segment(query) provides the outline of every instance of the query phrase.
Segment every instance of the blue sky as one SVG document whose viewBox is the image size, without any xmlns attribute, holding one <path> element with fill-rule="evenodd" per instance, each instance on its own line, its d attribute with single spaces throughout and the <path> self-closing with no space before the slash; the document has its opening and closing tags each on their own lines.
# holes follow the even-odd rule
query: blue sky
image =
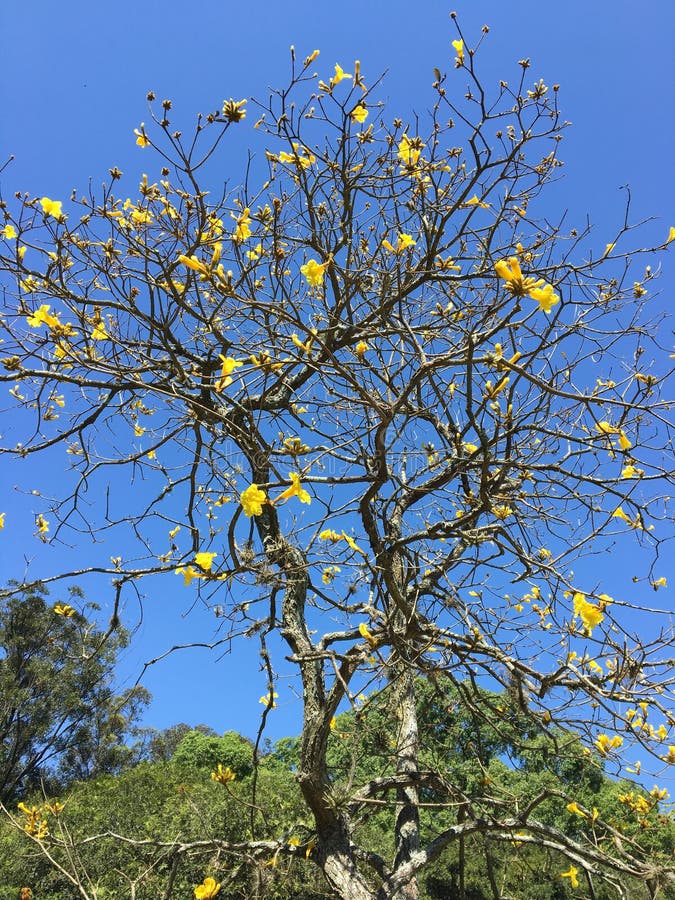
<svg viewBox="0 0 675 900">
<path fill-rule="evenodd" d="M 195 114 L 217 108 L 225 98 L 265 97 L 268 86 L 284 84 L 289 72 L 289 45 L 294 44 L 301 59 L 319 47 L 318 72 L 328 78 L 336 61 L 348 69 L 358 58 L 368 78 L 387 71 L 383 92 L 391 115 L 423 114 L 432 102 L 433 67 L 452 70 L 454 32 L 445 3 L 355 0 L 321 6 L 313 2 L 234 4 L 219 0 L 194 0 L 190 5 L 166 0 L 119 0 L 113 6 L 80 0 L 2 4 L 3 75 L 0 84 L 0 166 L 13 153 L 14 161 L 0 176 L 0 189 L 5 200 L 18 190 L 63 199 L 105 179 L 109 168 L 118 166 L 134 184 L 148 162 L 134 142 L 133 129 L 148 118 L 145 94 L 150 90 L 173 101 L 175 120 L 188 126 Z M 519 78 L 518 59 L 531 58 L 531 79 L 560 84 L 560 106 L 571 123 L 561 149 L 563 180 L 549 192 L 552 219 L 568 208 L 571 219 L 583 226 L 587 213 L 596 227 L 596 246 L 604 248 L 623 217 L 626 185 L 631 187 L 633 221 L 654 217 L 644 230 L 644 243 L 660 244 L 675 220 L 675 179 L 672 175 L 675 5 L 669 0 L 646 0 L 637 11 L 633 0 L 600 0 L 547 4 L 530 0 L 459 0 L 454 4 L 468 46 L 478 41 L 482 24 L 491 26 L 480 55 L 484 81 Z M 152 667 L 143 680 L 155 697 L 146 721 L 162 728 L 178 721 L 205 722 L 218 730 L 233 728 L 254 734 L 266 681 L 258 670 L 255 648 L 245 646 L 225 657 L 203 650 L 186 651 Z M 160 655 L 173 644 L 212 639 L 213 617 L 191 608 L 181 585 L 146 584 L 143 620 L 123 663 L 124 678 L 133 679 L 146 661 Z M 1 534 L 2 580 L 23 575 L 25 543 L 31 530 L 7 529 Z M 298 729 L 299 706 L 290 687 L 281 682 L 279 707 L 269 719 L 268 734 L 274 738 Z M 230 149 L 221 155 L 223 180 L 238 183 L 254 116 L 250 116 Z M 13 493 L 21 464 L 4 462 L 0 477 L 0 509 L 25 508 L 30 500 Z M 56 570 L 67 553 L 37 547 L 35 565 L 43 575 Z M 630 556 L 610 560 L 618 594 L 632 576 Z M 673 246 L 664 266 L 661 303 L 665 304 L 673 284 Z M 46 479 L 58 477 L 60 458 L 54 457 L 42 471 Z M 136 622 L 138 609 L 128 607 L 129 622 Z"/>
</svg>

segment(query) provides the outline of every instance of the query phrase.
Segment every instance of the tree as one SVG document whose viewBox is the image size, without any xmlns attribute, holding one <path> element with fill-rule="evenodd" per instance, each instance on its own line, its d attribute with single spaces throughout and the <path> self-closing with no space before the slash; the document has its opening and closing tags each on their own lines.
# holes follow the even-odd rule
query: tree
<svg viewBox="0 0 675 900">
<path fill-rule="evenodd" d="M 258 131 L 267 159 L 254 158 L 237 192 L 209 193 L 218 146 L 246 118 L 246 101 L 227 100 L 220 111 L 200 116 L 189 138 L 170 123 L 171 103 L 149 96 L 152 127 L 136 129 L 137 145 L 161 161 L 157 182 L 143 175 L 137 199 L 117 197 L 118 168 L 107 186 L 69 204 L 27 195 L 6 211 L 1 266 L 10 283 L 3 322 L 4 375 L 30 431 L 9 451 L 26 458 L 66 444 L 73 459 L 72 486 L 37 520 L 38 536 L 59 538 L 71 529 L 107 536 L 113 564 L 102 558 L 84 571 L 112 577 L 116 602 L 145 576 L 178 575 L 220 614 L 227 637 L 256 636 L 269 684 L 262 724 L 275 706 L 275 637 L 284 643 L 302 686 L 303 722 L 297 777 L 312 825 L 302 846 L 270 841 L 268 856 L 309 854 L 335 895 L 356 900 L 416 900 L 420 874 L 448 847 L 478 836 L 489 845 L 523 840 L 559 856 L 562 885 L 606 880 L 620 896 L 625 878 L 671 878 L 605 820 L 577 841 L 538 817 L 544 794 L 515 811 L 489 792 L 467 793 L 421 752 L 416 699 L 419 674 L 446 673 L 458 687 L 458 703 L 470 710 L 481 687 L 506 687 L 517 705 L 540 722 L 551 754 L 557 752 L 556 728 L 576 728 L 595 757 L 620 764 L 619 748 L 640 745 L 660 768 L 675 760 L 671 737 L 672 664 L 659 612 L 640 609 L 639 635 L 630 596 L 612 600 L 591 568 L 575 574 L 580 559 L 613 546 L 644 551 L 643 580 L 659 590 L 666 580 L 655 567 L 665 539 L 668 427 L 661 317 L 651 309 L 657 248 L 637 246 L 629 214 L 600 252 L 590 251 L 591 228 L 571 229 L 541 211 L 541 192 L 557 177 L 563 129 L 556 88 L 531 79 L 523 59 L 517 87 L 481 83 L 477 47 L 470 49 L 458 30 L 455 73 L 435 76 L 433 105 L 427 118 L 387 118 L 376 85 L 368 87 L 359 66 L 315 80 L 317 52 L 293 62 L 291 82 L 259 108 Z M 374 690 L 398 713 L 387 774 L 335 789 L 326 751 L 336 713 Z M 389 858 L 355 840 L 354 821 L 373 806 L 387 813 L 392 839 Z M 421 828 L 420 796 L 431 790 L 438 806 L 455 812 L 434 831 Z M 235 857 L 247 851 L 214 837 L 211 846 Z"/>
<path fill-rule="evenodd" d="M 122 630 L 110 640 L 85 617 L 95 611 L 92 604 L 84 605 L 81 591 L 71 590 L 68 603 L 61 601 L 48 605 L 46 590 L 38 585 L 20 588 L 17 595 L 5 598 L 0 604 L 0 802 L 9 803 L 44 784 L 53 791 L 76 779 L 98 773 L 115 771 L 133 757 L 133 750 L 124 745 L 124 738 L 133 730 L 141 709 L 148 701 L 147 691 L 139 686 L 117 695 L 114 691 L 114 667 L 118 651 L 125 645 L 126 637 Z"/>
</svg>

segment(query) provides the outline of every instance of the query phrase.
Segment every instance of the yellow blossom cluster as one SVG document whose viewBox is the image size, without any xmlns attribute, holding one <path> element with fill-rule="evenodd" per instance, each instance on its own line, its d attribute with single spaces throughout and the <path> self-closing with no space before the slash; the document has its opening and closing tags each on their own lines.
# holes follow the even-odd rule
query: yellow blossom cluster
<svg viewBox="0 0 675 900">
<path fill-rule="evenodd" d="M 221 883 L 217 883 L 213 877 L 206 877 L 201 884 L 194 887 L 194 894 L 195 900 L 212 900 L 220 891 L 221 887 Z"/>
<path fill-rule="evenodd" d="M 382 246 L 390 252 L 398 255 L 407 249 L 416 246 L 416 242 L 411 235 L 404 233 L 398 233 L 397 243 L 395 247 L 385 238 L 382 242 Z"/>
<path fill-rule="evenodd" d="M 573 597 L 574 618 L 580 618 L 583 624 L 585 632 L 588 636 L 592 635 L 593 628 L 600 624 L 603 621 L 604 617 L 601 607 L 588 602 L 585 595 L 580 592 L 576 592 Z"/>
<path fill-rule="evenodd" d="M 238 217 L 235 213 L 230 213 L 231 217 L 235 220 L 236 226 L 235 230 L 232 236 L 232 240 L 236 243 L 241 243 L 247 240 L 252 235 L 250 210 L 247 206 Z"/>
<path fill-rule="evenodd" d="M 248 103 L 246 99 L 235 101 L 232 99 L 223 102 L 222 113 L 225 119 L 231 122 L 239 122 L 246 118 L 246 111 L 243 107 Z"/>
<path fill-rule="evenodd" d="M 54 613 L 65 618 L 72 618 L 76 614 L 76 610 L 68 604 L 57 602 L 53 608 Z"/>
<path fill-rule="evenodd" d="M 424 161 L 420 159 L 422 150 L 425 146 L 420 137 L 416 136 L 412 138 L 408 137 L 407 133 L 403 133 L 397 148 L 397 155 L 400 165 L 400 170 L 402 174 L 416 175 L 419 164 Z"/>
<path fill-rule="evenodd" d="M 307 263 L 301 266 L 300 270 L 310 286 L 320 286 L 323 282 L 325 271 L 330 262 L 320 263 L 314 259 L 310 259 Z"/>
<path fill-rule="evenodd" d="M 498 261 L 495 265 L 495 271 L 499 278 L 503 279 L 507 290 L 515 296 L 520 297 L 527 296 L 537 301 L 540 310 L 548 314 L 559 301 L 559 297 L 554 291 L 551 285 L 547 283 L 542 278 L 525 277 L 522 272 L 518 258 L 514 256 L 506 260 Z"/>
<path fill-rule="evenodd" d="M 28 806 L 21 801 L 17 807 L 24 817 L 23 824 L 23 829 L 25 833 L 38 840 L 42 840 L 49 835 L 49 829 L 47 820 L 45 816 L 45 810 L 39 806 Z M 61 804 L 57 804 L 58 812 L 63 808 Z"/>
<path fill-rule="evenodd" d="M 612 514 L 612 518 L 618 518 L 624 521 L 633 529 L 648 530 L 648 531 L 653 530 L 654 525 L 651 525 L 646 529 L 642 520 L 641 514 L 637 513 L 635 519 L 631 519 L 625 512 L 621 505 L 614 510 Z"/>
<path fill-rule="evenodd" d="M 623 738 L 617 735 L 611 738 L 605 734 L 600 734 L 594 743 L 601 755 L 606 756 L 613 750 L 623 746 Z"/>
<path fill-rule="evenodd" d="M 317 159 L 307 148 L 303 147 L 297 142 L 292 142 L 292 152 L 281 151 L 278 156 L 268 153 L 267 155 L 268 159 L 286 164 L 292 164 L 301 169 L 309 168 Z"/>
<path fill-rule="evenodd" d="M 621 428 L 613 426 L 607 421 L 602 421 L 597 423 L 596 424 L 596 428 L 601 435 L 609 437 L 616 435 L 618 436 L 617 446 L 622 450 L 627 450 L 632 447 L 632 443 Z"/>
<path fill-rule="evenodd" d="M 571 865 L 566 872 L 562 872 L 560 877 L 570 879 L 570 886 L 574 889 L 579 888 L 579 882 L 578 878 L 579 870 L 575 866 Z"/>
<path fill-rule="evenodd" d="M 218 763 L 217 770 L 211 772 L 211 779 L 216 782 L 222 784 L 226 784 L 235 780 L 236 779 L 236 775 L 229 766 L 223 767 L 222 763 Z"/>
</svg>

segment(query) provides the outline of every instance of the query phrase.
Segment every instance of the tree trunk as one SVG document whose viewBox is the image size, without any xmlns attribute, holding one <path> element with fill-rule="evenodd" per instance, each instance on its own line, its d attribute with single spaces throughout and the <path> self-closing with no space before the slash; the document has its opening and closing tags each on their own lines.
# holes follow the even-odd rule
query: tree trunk
<svg viewBox="0 0 675 900">
<path fill-rule="evenodd" d="M 395 667 L 397 711 L 398 725 L 396 774 L 416 775 L 418 771 L 419 739 L 416 704 L 414 670 L 402 659 Z M 394 873 L 418 851 L 420 846 L 419 823 L 419 792 L 416 785 L 411 784 L 398 789 L 395 831 L 395 850 Z M 417 878 L 415 878 L 398 891 L 392 900 L 419 900 L 419 886 Z"/>
</svg>

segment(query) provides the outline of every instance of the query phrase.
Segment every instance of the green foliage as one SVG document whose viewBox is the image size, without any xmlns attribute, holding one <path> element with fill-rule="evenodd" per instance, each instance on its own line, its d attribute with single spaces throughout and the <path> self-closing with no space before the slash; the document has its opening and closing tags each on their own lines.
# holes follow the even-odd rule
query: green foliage
<svg viewBox="0 0 675 900">
<path fill-rule="evenodd" d="M 220 785 L 211 780 L 208 767 L 186 765 L 187 753 L 181 762 L 144 762 L 118 775 L 105 775 L 76 785 L 67 796 L 63 813 L 57 818 L 49 816 L 51 835 L 44 844 L 67 869 L 67 847 L 77 848 L 78 870 L 96 884 L 96 898 L 129 897 L 132 884 L 137 900 L 154 900 L 162 895 L 170 877 L 174 877 L 172 898 L 192 897 L 192 889 L 208 873 L 219 878 L 232 877 L 219 897 L 241 900 L 250 896 L 255 883 L 265 898 L 320 898 L 324 892 L 312 888 L 320 876 L 306 859 L 278 859 L 276 865 L 263 865 L 271 859 L 269 853 L 259 866 L 251 859 L 237 870 L 238 860 L 223 850 L 207 848 L 177 857 L 171 853 L 174 842 L 219 840 L 238 842 L 250 837 L 253 823 L 258 838 L 291 839 L 290 825 L 302 815 L 302 800 L 292 774 L 278 765 L 261 765 L 257 783 L 258 806 L 261 811 L 251 823 L 251 779 Z M 0 900 L 15 900 L 19 887 L 27 883 L 41 900 L 70 900 L 80 896 L 65 876 L 55 871 L 24 834 L 4 821 L 0 822 L 0 884 L 11 886 L 6 896 L 0 891 Z M 248 742 L 232 731 L 217 740 L 244 761 Z"/>
<path fill-rule="evenodd" d="M 222 898 L 241 900 L 255 895 L 265 900 L 317 900 L 328 895 L 311 856 L 301 849 L 313 836 L 295 778 L 298 755 L 298 738 L 284 738 L 260 761 L 254 786 L 251 742 L 231 730 L 219 738 L 204 725 L 194 730 L 182 725 L 163 733 L 168 743 L 182 733 L 172 759 L 141 763 L 118 774 L 104 775 L 76 785 L 64 799 L 65 807 L 60 816 L 47 815 L 51 834 L 44 844 L 62 864 L 76 850 L 79 868 L 96 886 L 96 898 L 129 897 L 132 887 L 138 900 L 160 897 L 173 877 L 172 898 L 192 897 L 192 888 L 209 873 L 223 882 Z M 448 806 L 431 786 L 422 791 L 421 831 L 424 838 L 461 819 L 462 803 L 479 805 L 485 798 L 516 813 L 540 795 L 547 798 L 537 805 L 536 818 L 578 841 L 603 838 L 604 821 L 620 830 L 628 845 L 634 840 L 657 861 L 673 855 L 675 828 L 646 791 L 628 782 L 610 780 L 574 734 L 545 726 L 535 716 L 513 703 L 509 695 L 481 691 L 470 708 L 458 702 L 463 686 L 443 677 L 420 681 L 418 710 L 422 747 L 420 770 L 432 767 L 458 788 L 458 802 Z M 576 895 L 560 874 L 568 867 L 560 853 L 518 839 L 494 840 L 478 833 L 453 843 L 429 866 L 421 883 L 423 900 L 493 900 L 495 883 L 503 896 L 529 900 L 563 900 Z M 386 690 L 370 697 L 360 709 L 338 715 L 328 749 L 334 803 L 348 802 L 351 785 L 394 774 L 395 713 Z M 79 894 L 66 877 L 54 870 L 28 837 L 5 821 L 0 825 L 0 885 L 0 900 L 14 900 L 21 885 L 29 884 L 41 900 L 70 900 Z M 355 836 L 386 858 L 392 854 L 391 808 L 375 804 L 356 820 Z M 270 849 L 242 862 L 223 843 L 251 840 L 276 842 L 277 852 Z M 630 791 L 652 804 L 642 823 L 620 798 Z M 234 769 L 237 779 L 223 786 L 209 776 L 219 762 Z M 572 799 L 591 814 L 598 810 L 598 823 L 571 813 L 566 806 Z M 625 886 L 633 900 L 649 897 L 646 886 L 628 881 Z M 595 885 L 595 900 L 608 900 L 615 896 L 611 888 Z M 203 843 L 183 854 L 173 853 L 178 843 Z M 287 852 L 296 841 L 300 851 Z"/>
<path fill-rule="evenodd" d="M 219 763 L 230 767 L 240 779 L 250 774 L 253 767 L 253 749 L 251 743 L 234 731 L 225 732 L 222 738 L 193 729 L 181 739 L 176 748 L 173 760 L 180 771 L 193 771 L 206 768 L 215 769 Z"/>
<path fill-rule="evenodd" d="M 0 800 L 8 803 L 44 783 L 48 790 L 58 790 L 62 785 L 97 773 L 118 771 L 133 760 L 138 749 L 124 745 L 124 737 L 134 733 L 134 725 L 149 696 L 143 688 L 135 688 L 118 695 L 114 692 L 114 667 L 117 653 L 126 643 L 126 634 L 120 630 L 106 636 L 87 619 L 87 613 L 96 609 L 92 604 L 85 605 L 80 591 L 72 587 L 68 603 L 48 605 L 46 589 L 34 585 L 4 598 L 0 595 Z M 66 614 L 58 614 L 57 609 L 65 609 Z"/>
</svg>

